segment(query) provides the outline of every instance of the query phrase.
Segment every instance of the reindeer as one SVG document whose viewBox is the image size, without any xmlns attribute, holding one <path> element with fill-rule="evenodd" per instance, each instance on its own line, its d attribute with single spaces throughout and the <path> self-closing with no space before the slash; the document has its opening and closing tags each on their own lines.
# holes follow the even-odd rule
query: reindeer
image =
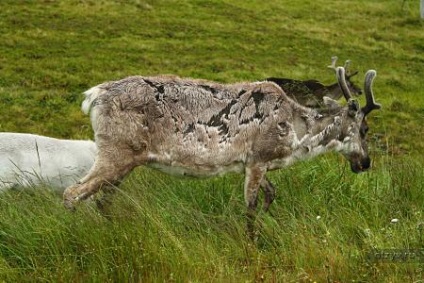
<svg viewBox="0 0 424 283">
<path fill-rule="evenodd" d="M 337 76 L 339 84 L 347 101 L 347 106 L 342 107 L 331 98 L 323 99 L 330 109 L 321 113 L 316 109 L 307 108 L 289 98 L 279 86 L 272 82 L 223 84 L 202 80 L 173 77 L 150 77 L 134 76 L 101 84 L 88 90 L 82 108 L 85 113 L 91 112 L 91 121 L 98 150 L 94 166 L 80 182 L 67 188 L 64 193 L 64 206 L 73 210 L 76 203 L 93 195 L 104 186 L 116 185 L 137 166 L 142 165 L 152 167 L 167 173 L 181 176 L 207 177 L 232 172 L 245 173 L 244 193 L 247 209 L 247 230 L 250 237 L 254 236 L 254 222 L 258 201 L 259 187 L 265 192 L 264 211 L 268 210 L 275 197 L 275 188 L 266 176 L 267 171 L 284 168 L 300 160 L 311 158 L 329 151 L 341 152 L 349 161 L 352 171 L 358 173 L 367 170 L 371 163 L 367 150 L 365 138 L 368 128 L 365 117 L 373 110 L 381 107 L 375 103 L 371 86 L 376 73 L 373 69 L 367 72 L 365 80 L 366 104 L 362 109 L 352 97 L 346 82 L 345 68 L 337 67 Z"/>
<path fill-rule="evenodd" d="M 325 106 L 323 102 L 323 97 L 326 96 L 332 98 L 333 100 L 337 100 L 341 98 L 343 94 L 338 82 L 327 86 L 316 80 L 300 80 L 270 77 L 265 80 L 274 82 L 280 86 L 286 93 L 288 95 L 299 103 L 305 106 L 316 108 Z M 348 71 L 351 60 L 346 60 L 344 67 L 346 72 L 345 75 L 346 82 L 351 94 L 358 95 L 362 94 L 362 90 L 353 83 L 350 79 L 358 73 L 358 71 L 351 73 Z M 332 64 L 327 67 L 335 71 L 336 71 L 337 56 L 332 56 Z"/>
<path fill-rule="evenodd" d="M 41 184 L 47 184 L 62 192 L 68 187 L 87 174 L 87 173 L 94 163 L 96 151 L 97 151 L 95 142 L 86 140 L 71 140 L 57 139 L 39 135 L 19 133 L 3 132 L 0 135 L 0 192 L 15 187 L 24 187 L 29 188 Z"/>
</svg>

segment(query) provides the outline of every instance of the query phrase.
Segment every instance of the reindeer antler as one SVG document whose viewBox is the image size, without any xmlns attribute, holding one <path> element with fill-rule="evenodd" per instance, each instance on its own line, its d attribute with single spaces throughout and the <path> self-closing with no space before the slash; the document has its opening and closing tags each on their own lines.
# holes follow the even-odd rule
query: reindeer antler
<svg viewBox="0 0 424 283">
<path fill-rule="evenodd" d="M 357 71 L 356 71 L 352 73 L 351 73 L 349 69 L 351 63 L 351 59 L 350 61 L 349 59 L 345 61 L 345 65 L 344 66 L 347 79 L 348 79 L 353 76 L 357 74 L 359 72 Z"/>
<path fill-rule="evenodd" d="M 331 65 L 327 66 L 329 68 L 335 71 L 336 71 L 336 64 L 338 57 L 336 56 L 332 56 L 331 58 L 332 62 Z"/>
<path fill-rule="evenodd" d="M 345 61 L 344 68 L 347 75 L 349 72 L 349 66 L 350 68 L 351 60 L 349 59 Z"/>
<path fill-rule="evenodd" d="M 347 101 L 352 98 L 351 94 L 347 85 L 346 80 L 345 71 L 344 67 L 337 67 L 336 70 L 336 75 L 338 83 L 341 89 L 346 100 Z"/>
<path fill-rule="evenodd" d="M 346 72 L 347 72 L 349 67 L 350 67 L 351 61 L 350 59 L 349 59 L 345 61 L 344 67 Z"/>
<path fill-rule="evenodd" d="M 351 60 L 349 59 L 347 60 L 346 60 L 344 65 L 345 73 L 346 78 L 348 79 L 353 76 L 357 74 L 359 72 L 357 71 L 350 73 L 349 69 L 351 62 Z M 336 63 L 338 59 L 338 57 L 336 56 L 332 56 L 332 64 L 328 66 L 327 67 L 335 71 L 336 73 L 337 66 L 336 68 Z"/>
<path fill-rule="evenodd" d="M 364 114 L 365 115 L 366 115 L 370 112 L 375 109 L 380 109 L 381 105 L 375 102 L 373 93 L 372 88 L 373 81 L 376 76 L 376 71 L 374 70 L 368 70 L 365 76 L 365 80 L 364 87 L 366 99 L 366 105 L 361 109 Z"/>
</svg>

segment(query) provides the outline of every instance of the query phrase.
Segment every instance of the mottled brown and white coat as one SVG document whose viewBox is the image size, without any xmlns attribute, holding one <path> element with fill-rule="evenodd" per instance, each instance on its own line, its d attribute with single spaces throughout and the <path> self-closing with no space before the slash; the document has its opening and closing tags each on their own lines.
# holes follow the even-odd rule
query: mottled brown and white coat
<svg viewBox="0 0 424 283">
<path fill-rule="evenodd" d="M 204 80 L 188 79 L 171 76 L 142 77 L 136 76 L 101 84 L 88 90 L 83 105 L 83 112 L 91 112 L 91 119 L 98 151 L 95 163 L 88 174 L 78 183 L 68 188 L 64 193 L 64 203 L 69 208 L 73 208 L 75 203 L 96 193 L 103 185 L 117 184 L 135 167 L 141 165 L 152 167 L 171 174 L 199 177 L 207 177 L 232 172 L 245 173 L 245 197 L 249 214 L 248 229 L 252 234 L 259 187 L 265 191 L 264 210 L 268 209 L 275 196 L 274 187 L 265 175 L 267 171 L 286 167 L 301 159 L 309 158 L 328 151 L 339 151 L 347 157 L 353 171 L 358 172 L 368 169 L 370 162 L 365 143 L 366 122 L 365 115 L 374 108 L 378 108 L 372 97 L 371 83 L 376 71 L 368 71 L 366 85 L 368 101 L 366 108 L 360 109 L 356 100 L 350 99 L 343 68 L 337 70 L 338 78 L 349 102 L 345 108 L 330 99 L 326 102 L 332 107 L 324 113 L 303 106 L 290 99 L 275 83 L 267 82 L 224 84 Z"/>
</svg>

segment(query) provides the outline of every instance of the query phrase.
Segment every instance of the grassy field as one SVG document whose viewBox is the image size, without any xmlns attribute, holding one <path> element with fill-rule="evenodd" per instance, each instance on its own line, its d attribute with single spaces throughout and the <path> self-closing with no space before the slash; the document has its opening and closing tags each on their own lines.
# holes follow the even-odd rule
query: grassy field
<svg viewBox="0 0 424 283">
<path fill-rule="evenodd" d="M 224 82 L 253 81 L 273 76 L 303 79 L 315 78 L 327 83 L 334 83 L 334 74 L 326 68 L 332 55 L 337 55 L 341 60 L 352 59 L 352 68 L 360 70 L 356 82 L 362 86 L 364 73 L 370 68 L 378 71 L 374 86 L 376 99 L 384 108 L 369 115 L 369 140 L 373 166 L 371 171 L 358 175 L 351 173 L 347 162 L 339 155 L 331 154 L 268 174 L 278 188 L 277 198 L 269 214 L 258 213 L 259 240 L 254 245 L 246 239 L 242 176 L 232 175 L 206 180 L 178 179 L 144 168 L 136 169 L 119 189 L 107 219 L 89 202 L 82 204 L 74 214 L 63 209 L 60 193 L 41 187 L 31 191 L 11 191 L 0 195 L 0 281 L 9 282 L 363 282 L 422 282 L 424 275 L 424 256 L 405 262 L 381 262 L 370 260 L 373 251 L 385 249 L 424 249 L 424 155 L 424 78 L 424 21 L 419 19 L 419 1 L 327 1 L 321 0 L 309 1 L 139 0 L 118 1 L 70 0 L 32 0 L 22 1 L 2 0 L 0 7 L 0 131 L 27 132 L 62 138 L 93 138 L 89 119 L 80 112 L 83 91 L 101 82 L 131 75 L 175 74 Z"/>
</svg>

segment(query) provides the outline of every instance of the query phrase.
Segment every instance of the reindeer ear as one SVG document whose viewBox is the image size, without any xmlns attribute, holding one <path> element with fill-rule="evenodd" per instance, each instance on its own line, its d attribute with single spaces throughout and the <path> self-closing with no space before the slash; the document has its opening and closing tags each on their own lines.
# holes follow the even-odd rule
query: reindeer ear
<svg viewBox="0 0 424 283">
<path fill-rule="evenodd" d="M 354 99 L 350 99 L 348 102 L 348 112 L 349 116 L 354 117 L 355 117 L 357 113 L 360 109 L 358 101 Z"/>
<path fill-rule="evenodd" d="M 340 104 L 335 100 L 327 96 L 324 96 L 323 98 L 323 102 L 324 104 L 328 109 L 333 110 L 341 108 Z"/>
</svg>

